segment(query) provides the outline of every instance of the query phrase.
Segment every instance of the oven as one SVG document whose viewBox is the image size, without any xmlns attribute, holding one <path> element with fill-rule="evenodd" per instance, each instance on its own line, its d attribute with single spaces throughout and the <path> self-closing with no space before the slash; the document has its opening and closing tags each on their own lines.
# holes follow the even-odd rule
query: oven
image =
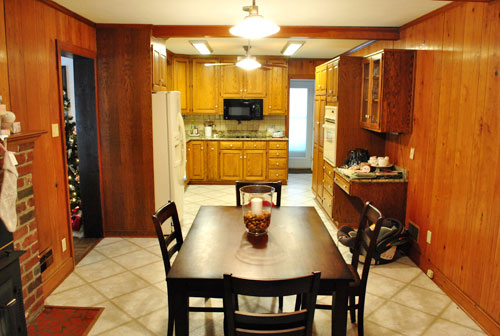
<svg viewBox="0 0 500 336">
<path fill-rule="evenodd" d="M 331 164 L 332 166 L 336 167 L 337 143 L 337 126 L 338 106 L 325 106 L 325 123 L 323 124 L 324 138 L 324 145 L 323 143 L 324 151 L 324 155 L 323 153 L 324 160 Z"/>
</svg>

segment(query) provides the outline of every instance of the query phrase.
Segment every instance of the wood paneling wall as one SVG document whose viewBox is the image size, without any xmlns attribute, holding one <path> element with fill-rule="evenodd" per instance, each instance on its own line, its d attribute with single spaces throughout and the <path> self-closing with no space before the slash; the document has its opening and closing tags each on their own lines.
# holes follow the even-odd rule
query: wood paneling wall
<svg viewBox="0 0 500 336">
<path fill-rule="evenodd" d="M 288 60 L 288 73 L 289 79 L 315 79 L 315 67 L 319 65 L 328 61 L 330 59 L 294 59 L 292 58 Z"/>
<path fill-rule="evenodd" d="M 500 192 L 500 113 L 500 0 L 489 3 L 466 3 L 450 6 L 446 10 L 419 23 L 405 27 L 401 32 L 401 39 L 394 42 L 378 42 L 354 54 L 363 55 L 382 48 L 418 49 L 417 59 L 413 130 L 409 135 L 388 135 L 385 154 L 392 157 L 400 165 L 410 170 L 407 200 L 407 219 L 417 224 L 420 228 L 419 246 L 421 254 L 419 258 L 420 267 L 425 271 L 430 268 L 436 272 L 435 281 L 450 295 L 491 334 L 500 335 Z M 432 244 L 426 244 L 426 230 L 432 231 Z M 411 147 L 415 148 L 415 160 L 408 159 Z"/>
<path fill-rule="evenodd" d="M 73 259 L 71 253 L 71 231 L 69 223 L 68 193 L 64 162 L 63 139 L 64 126 L 61 122 L 60 97 L 58 83 L 56 39 L 87 49 L 96 50 L 95 28 L 36 0 L 8 0 L 4 2 L 11 109 L 21 123 L 22 131 L 43 130 L 49 132 L 41 136 L 35 148 L 35 158 L 33 172 L 33 184 L 36 197 L 36 215 L 38 228 L 40 251 L 52 248 L 55 262 L 42 275 L 45 294 L 49 292 L 73 270 Z M 59 124 L 60 136 L 51 138 L 51 124 Z M 67 250 L 62 252 L 61 241 L 65 237 L 67 242 Z"/>
<path fill-rule="evenodd" d="M 8 81 L 8 75 L 7 52 L 5 28 L 4 4 L 4 0 L 0 0 L 0 96 L 2 96 L 2 102 L 7 105 L 7 110 L 11 109 L 10 108 L 10 95 Z"/>
<path fill-rule="evenodd" d="M 150 51 L 151 27 L 132 27 L 118 26 L 97 28 L 99 113 L 100 119 L 101 161 L 103 190 L 104 218 L 104 236 L 155 236 L 151 218 L 155 210 L 154 196 L 152 127 L 152 104 L 151 81 L 152 65 Z"/>
</svg>

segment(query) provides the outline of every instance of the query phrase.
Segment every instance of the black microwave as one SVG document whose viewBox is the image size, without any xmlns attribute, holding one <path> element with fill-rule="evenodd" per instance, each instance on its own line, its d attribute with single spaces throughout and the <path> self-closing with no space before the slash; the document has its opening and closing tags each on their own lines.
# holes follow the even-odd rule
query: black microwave
<svg viewBox="0 0 500 336">
<path fill-rule="evenodd" d="M 263 120 L 263 99 L 224 99 L 224 120 Z"/>
</svg>

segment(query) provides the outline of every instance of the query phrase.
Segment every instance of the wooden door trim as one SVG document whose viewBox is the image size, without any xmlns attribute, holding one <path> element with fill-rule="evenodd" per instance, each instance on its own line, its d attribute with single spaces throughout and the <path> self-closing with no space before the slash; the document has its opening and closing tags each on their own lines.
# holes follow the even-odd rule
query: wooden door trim
<svg viewBox="0 0 500 336">
<path fill-rule="evenodd" d="M 272 36 L 274 38 L 291 38 L 295 37 L 308 38 L 331 39 L 352 39 L 375 40 L 398 40 L 400 35 L 398 27 L 347 27 L 325 26 L 282 26 L 279 32 Z M 202 36 L 209 37 L 235 37 L 228 31 L 232 26 L 224 25 L 154 25 L 152 32 L 152 36 L 161 38 L 180 37 L 198 37 Z"/>
</svg>

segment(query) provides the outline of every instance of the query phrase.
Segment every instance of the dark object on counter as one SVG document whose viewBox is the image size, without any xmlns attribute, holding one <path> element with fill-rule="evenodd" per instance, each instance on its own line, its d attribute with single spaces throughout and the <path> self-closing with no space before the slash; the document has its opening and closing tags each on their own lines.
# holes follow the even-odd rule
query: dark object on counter
<svg viewBox="0 0 500 336">
<path fill-rule="evenodd" d="M 373 255 L 372 264 L 385 264 L 396 260 L 400 256 L 396 253 L 399 247 L 402 247 L 408 243 L 408 234 L 401 222 L 393 218 L 385 218 L 382 223 Z M 352 250 L 353 249 L 357 234 L 356 230 L 348 226 L 343 226 L 337 233 L 338 241 Z M 365 255 L 368 248 L 365 241 L 361 241 L 361 246 L 360 257 Z M 369 227 L 364 230 L 367 232 L 372 230 Z"/>
<path fill-rule="evenodd" d="M 348 153 L 345 163 L 348 167 L 350 167 L 354 165 L 358 165 L 362 162 L 367 162 L 369 158 L 369 153 L 367 149 L 359 148 L 352 150 Z"/>
</svg>

